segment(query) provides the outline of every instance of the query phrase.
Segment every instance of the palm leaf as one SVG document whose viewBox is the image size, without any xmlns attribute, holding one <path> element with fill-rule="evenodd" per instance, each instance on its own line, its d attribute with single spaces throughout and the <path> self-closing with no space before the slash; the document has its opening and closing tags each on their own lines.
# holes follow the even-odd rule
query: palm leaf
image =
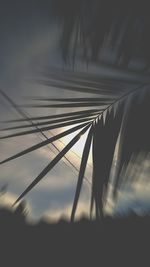
<svg viewBox="0 0 150 267">
<path fill-rule="evenodd" d="M 49 68 L 45 68 L 42 72 L 38 73 L 38 76 L 40 76 L 48 78 L 47 80 L 51 78 L 51 80 L 56 82 L 56 81 L 60 83 L 65 84 L 66 82 L 70 84 L 70 83 L 74 84 L 75 80 L 77 85 L 87 87 L 93 88 L 95 85 L 98 90 L 104 85 L 104 89 L 109 89 L 117 87 L 119 89 L 131 86 L 136 85 L 136 86 L 140 83 L 145 83 L 145 82 L 148 77 L 148 75 L 144 74 L 142 75 L 138 73 L 132 73 L 132 77 L 129 71 L 123 71 L 123 74 L 127 74 L 130 76 L 126 77 L 125 75 L 118 76 L 114 75 L 103 75 L 100 73 L 93 73 L 78 71 L 74 72 L 70 70 L 68 72 L 65 68 L 65 70 L 62 70 L 62 68 L 54 68 L 47 67 Z"/>
<path fill-rule="evenodd" d="M 97 115 L 81 115 L 77 116 L 69 117 L 69 116 L 66 118 L 54 120 L 50 120 L 42 122 L 34 123 L 27 125 L 20 125 L 18 126 L 5 128 L 1 129 L 1 131 L 5 131 L 10 130 L 19 129 L 26 128 L 37 127 L 45 125 L 49 125 L 59 123 L 68 121 L 72 121 L 73 120 L 74 122 L 79 119 L 83 118 L 86 119 L 88 118 L 90 121 L 90 119 L 94 119 Z"/>
<path fill-rule="evenodd" d="M 49 101 L 65 102 L 75 102 L 79 103 L 88 102 L 88 103 L 93 102 L 109 101 L 113 101 L 115 99 L 113 98 L 107 97 L 106 99 L 106 97 L 90 98 L 51 98 L 35 97 L 37 98 L 32 98 L 33 100 L 44 101 L 48 102 Z"/>
<path fill-rule="evenodd" d="M 92 152 L 93 158 L 93 171 L 92 184 L 91 203 L 90 213 L 92 216 L 93 206 L 95 201 L 96 217 L 99 218 L 99 208 L 98 208 L 102 197 L 103 185 L 102 177 L 100 180 L 99 177 L 95 175 L 95 167 L 99 166 L 98 165 L 98 164 L 102 164 L 102 162 L 99 162 L 98 157 L 100 155 L 96 155 L 98 152 L 97 144 L 101 142 L 102 145 L 103 141 L 103 138 L 102 138 L 104 134 L 103 130 L 104 128 L 103 116 L 101 116 L 95 123 L 93 138 L 93 143 Z M 100 151 L 102 151 L 102 147 L 99 147 Z M 99 197 L 99 192 L 101 189 L 101 193 Z"/>
<path fill-rule="evenodd" d="M 99 94 L 101 93 L 102 95 L 103 91 L 102 89 L 101 91 L 97 89 L 92 88 L 94 89 L 89 88 L 76 86 L 64 84 L 64 85 L 56 83 L 52 82 L 54 81 L 37 80 L 35 81 L 38 83 L 49 87 L 50 86 L 63 89 L 66 90 L 78 92 L 80 92 L 94 94 Z"/>
<path fill-rule="evenodd" d="M 86 126 L 89 123 L 85 123 L 74 127 L 59 134 L 45 140 L 33 146 L 29 147 L 29 148 L 22 151 L 4 160 L 0 162 L 0 165 L 5 163 L 22 156 L 26 154 L 36 150 L 53 142 L 60 139 L 61 138 L 70 134 Z"/>
<path fill-rule="evenodd" d="M 72 125 L 80 123 L 83 123 L 87 121 L 87 122 L 92 120 L 88 118 L 89 119 L 82 119 L 71 122 L 66 122 L 50 126 L 39 128 L 38 128 L 31 130 L 20 132 L 8 135 L 7 135 L 0 137 L 0 139 L 12 138 L 13 137 L 22 136 L 35 133 L 39 132 L 48 131 L 54 129 L 60 128 Z"/>
<path fill-rule="evenodd" d="M 86 132 L 89 128 L 92 122 L 93 126 L 91 128 L 87 138 L 82 157 L 80 169 L 71 218 L 74 219 L 90 148 L 93 135 L 93 168 L 91 206 L 91 214 L 95 202 L 96 218 L 103 216 L 103 208 L 107 190 L 116 144 L 120 136 L 118 159 L 118 167 L 116 171 L 116 179 L 114 183 L 114 196 L 123 179 L 122 175 L 122 171 L 127 169 L 128 163 L 134 162 L 139 153 L 146 153 L 150 151 L 150 131 L 148 127 L 150 108 L 150 95 L 149 87 L 143 94 L 143 87 L 141 92 L 135 87 L 149 82 L 149 75 L 139 74 L 135 65 L 131 66 L 134 60 L 145 63 L 139 69 L 143 71 L 149 70 L 150 62 L 150 40 L 149 36 L 150 22 L 150 18 L 148 12 L 148 5 L 141 3 L 135 6 L 135 2 L 98 0 L 89 1 L 81 0 L 54 0 L 54 19 L 59 21 L 62 29 L 61 44 L 63 58 L 65 62 L 71 57 L 74 65 L 76 55 L 84 60 L 101 62 L 105 66 L 109 66 L 113 73 L 117 70 L 122 70 L 124 75 L 122 78 L 119 71 L 117 78 L 107 76 L 78 73 L 48 69 L 38 81 L 41 84 L 75 92 L 92 94 L 92 100 L 88 98 L 68 99 L 54 99 L 50 101 L 57 101 L 60 103 L 54 104 L 33 105 L 34 107 L 65 108 L 74 108 L 96 106 L 100 106 L 98 113 L 92 113 L 85 110 L 83 114 L 74 112 L 73 117 L 68 113 L 64 114 L 38 117 L 34 120 L 56 119 L 52 121 L 31 124 L 36 127 L 46 124 L 55 124 L 44 127 L 12 134 L 1 137 L 1 139 L 34 133 L 72 125 L 78 123 L 84 123 L 78 126 L 85 127 L 56 157 L 37 177 L 21 195 L 16 202 L 17 202 L 29 192 L 57 163 L 71 148 L 78 140 L 80 134 Z M 51 138 L 17 154 L 5 160 L 5 162 L 19 156 L 34 150 L 47 143 L 56 140 Z M 108 54 L 114 57 L 114 60 L 102 58 L 102 49 L 107 50 Z M 55 137 L 56 138 L 65 135 L 67 131 Z M 23 114 L 24 119 L 21 121 L 29 121 Z M 131 69 L 134 71 L 130 77 L 129 74 Z M 128 104 L 129 95 L 131 100 L 130 106 Z M 97 95 L 97 99 L 93 98 L 93 94 Z M 20 112 L 21 108 L 14 106 Z M 125 69 L 129 69 L 128 72 L 124 72 Z M 79 117 L 75 121 L 75 116 Z M 86 127 L 86 121 L 89 123 Z M 135 90 L 136 93 L 131 92 Z"/>
<path fill-rule="evenodd" d="M 64 113 L 53 115 L 34 117 L 24 118 L 11 120 L 3 121 L 5 123 L 21 122 L 26 121 L 31 121 L 42 120 L 51 119 L 58 118 L 67 117 L 79 115 L 83 115 L 83 118 L 85 114 L 85 117 L 89 115 L 89 116 L 91 115 L 98 114 L 100 111 L 100 109 L 93 109 L 89 110 L 89 109 L 87 110 L 78 111 L 76 112 Z"/>
<path fill-rule="evenodd" d="M 81 189 L 83 181 L 85 171 L 87 163 L 88 158 L 91 145 L 92 138 L 93 134 L 93 125 L 90 130 L 87 138 L 86 141 L 83 152 L 81 162 L 79 173 L 78 180 L 74 200 L 71 216 L 71 221 L 74 221 L 75 214 L 77 207 L 78 202 Z"/>
<path fill-rule="evenodd" d="M 123 165 L 125 169 L 130 161 L 132 155 L 136 156 L 137 155 L 141 152 L 149 152 L 150 150 L 150 142 L 149 138 L 150 134 L 150 130 L 147 124 L 148 119 L 149 121 L 150 107 L 150 92 L 149 88 L 144 91 L 143 91 L 133 94 L 125 114 L 124 121 L 121 133 L 120 147 L 119 154 L 119 160 L 118 167 L 116 175 L 116 180 L 114 188 L 114 196 L 116 196 L 118 185 L 121 181 L 121 171 L 123 167 Z"/>
<path fill-rule="evenodd" d="M 93 139 L 93 174 L 92 195 L 93 195 L 91 199 L 91 211 L 92 213 L 93 206 L 93 202 L 95 199 L 95 203 L 97 218 L 100 216 L 103 216 L 103 204 L 106 199 L 106 191 L 108 184 L 111 169 L 114 156 L 114 153 L 121 126 L 124 107 L 123 103 L 121 103 L 117 109 L 115 116 L 114 113 L 114 108 L 108 109 L 106 113 L 105 123 L 103 117 L 103 115 L 97 122 L 95 128 Z"/>
<path fill-rule="evenodd" d="M 32 190 L 49 171 L 58 163 L 61 159 L 71 148 L 80 138 L 88 129 L 90 126 L 90 124 L 83 129 L 74 137 L 56 157 L 49 163 L 35 179 L 25 190 L 18 198 L 15 202 L 14 205 L 20 201 L 28 192 Z"/>
<path fill-rule="evenodd" d="M 54 20 L 59 22 L 62 30 L 61 45 L 63 58 L 65 62 L 71 57 L 74 63 L 75 52 L 82 51 L 84 52 L 79 54 L 81 59 L 88 61 L 102 61 L 101 50 L 107 47 L 107 51 L 116 58 L 114 61 L 109 60 L 109 64 L 121 66 L 123 68 L 128 68 L 130 63 L 134 58 L 140 61 L 143 60 L 145 64 L 144 68 L 141 65 L 141 70 L 147 70 L 149 67 L 150 59 L 149 46 L 150 42 L 149 37 L 149 30 L 150 20 L 148 14 L 148 4 L 145 2 L 136 3 L 136 7 L 134 0 L 132 3 L 123 1 L 109 1 L 101 0 L 87 1 L 81 0 L 76 2 L 72 0 L 69 1 L 63 0 L 63 6 L 61 0 L 55 1 L 54 16 Z M 78 41 L 74 38 L 74 32 L 81 37 Z M 103 57 L 103 62 L 108 62 L 108 57 Z M 76 51 L 74 51 L 76 47 Z"/>
<path fill-rule="evenodd" d="M 94 106 L 101 104 L 99 109 L 91 109 L 55 115 L 34 117 L 30 118 L 24 116 L 24 118 L 19 120 L 14 120 L 13 122 L 21 121 L 32 122 L 32 125 L 19 125 L 14 127 L 4 128 L 6 130 L 20 129 L 26 127 L 36 127 L 36 129 L 25 131 L 3 136 L 1 139 L 40 132 L 80 123 L 82 124 L 72 128 L 38 144 L 24 150 L 6 159 L 0 163 L 1 164 L 22 156 L 56 140 L 87 125 L 93 122 L 93 126 L 91 128 L 87 138 L 82 157 L 76 191 L 72 210 L 71 219 L 73 221 L 75 216 L 83 179 L 88 157 L 90 147 L 93 135 L 93 172 L 92 183 L 91 206 L 91 215 L 92 213 L 94 203 L 97 219 L 103 216 L 104 205 L 106 200 L 110 174 L 116 145 L 118 140 L 119 132 L 120 134 L 119 155 L 118 168 L 116 171 L 116 179 L 114 183 L 114 195 L 115 195 L 120 186 L 121 182 L 125 181 L 120 174 L 122 170 L 126 170 L 126 168 L 131 159 L 132 155 L 136 156 L 141 151 L 150 151 L 149 140 L 150 133 L 147 129 L 147 123 L 144 118 L 148 119 L 150 98 L 149 95 L 149 86 L 146 90 L 140 86 L 136 87 L 136 83 L 122 81 L 118 81 L 99 79 L 96 75 L 95 82 L 93 77 L 89 87 L 92 93 L 92 83 L 94 89 L 103 84 L 104 88 L 98 92 L 103 94 L 95 98 L 86 97 L 61 99 L 62 98 L 49 99 L 37 98 L 37 100 L 46 101 L 52 101 L 61 102 L 58 104 L 49 104 L 46 106 L 57 107 L 69 107 L 74 108 L 82 106 L 87 106 L 89 109 L 90 104 Z M 82 91 L 79 85 L 80 81 L 84 87 L 90 78 L 85 75 L 75 74 L 68 73 L 69 82 L 67 82 L 67 77 L 63 76 L 63 72 L 58 71 L 55 76 L 59 79 L 56 83 L 58 87 L 61 82 L 61 74 L 69 89 L 71 82 L 76 90 Z M 53 163 L 46 167 L 33 182 L 23 193 L 17 201 L 18 201 L 36 185 L 46 174 L 48 170 L 52 168 L 58 162 L 56 157 Z M 127 109 L 129 96 L 131 99 L 131 103 Z M 40 120 L 41 121 L 33 124 L 33 120 Z M 37 128 L 43 125 L 48 125 L 46 127 Z M 129 149 L 128 142 L 132 143 Z M 122 83 L 122 90 L 119 89 Z M 103 101 L 106 105 L 102 105 Z M 45 103 L 42 107 L 46 107 Z M 137 139 L 133 137 L 137 135 Z M 143 126 L 139 128 L 141 124 Z"/>
<path fill-rule="evenodd" d="M 111 94 L 113 89 L 113 94 L 114 94 L 125 89 L 125 85 L 119 85 L 113 84 L 113 80 L 111 85 L 99 83 L 98 84 L 92 83 L 86 82 L 83 86 L 79 85 L 78 86 L 78 81 L 76 78 L 69 83 L 68 81 L 63 82 L 63 80 L 58 76 L 55 82 L 50 75 L 48 80 L 37 80 L 37 82 L 47 86 L 51 86 L 64 89 L 65 90 L 81 92 L 93 94 L 98 94 L 102 95 L 103 94 L 108 95 L 106 94 Z M 58 79 L 60 80 L 58 83 Z M 51 77 L 51 81 L 50 79 Z M 60 82 L 61 80 L 61 84 Z M 127 86 L 126 87 L 127 89 Z"/>
<path fill-rule="evenodd" d="M 82 85 L 82 87 L 77 85 L 77 81 L 78 80 L 74 79 L 74 82 L 70 83 L 65 82 L 64 84 L 59 82 L 58 83 L 58 79 L 62 80 L 58 77 L 56 81 L 55 82 L 49 78 L 50 79 L 46 81 L 44 80 L 37 80 L 37 82 L 43 85 L 50 86 L 63 89 L 66 90 L 78 92 L 85 93 L 96 94 L 105 95 L 103 96 L 109 95 L 110 97 L 114 96 L 113 97 L 117 94 L 121 94 L 121 92 L 122 92 L 130 89 L 129 84 L 127 88 L 127 85 L 122 86 L 120 85 L 116 86 L 116 84 L 113 84 L 113 81 L 111 86 L 111 84 L 106 86 L 100 84 L 96 86 L 97 85 L 93 84 L 89 87 L 88 82 L 86 83 L 88 84 L 83 87 Z M 133 89 L 133 87 L 132 83 L 129 83 L 132 87 Z M 135 87 L 137 84 L 136 82 L 136 84 Z"/>
<path fill-rule="evenodd" d="M 40 108 L 69 108 L 80 107 L 78 108 L 83 107 L 99 106 L 102 107 L 109 104 L 111 102 L 107 101 L 108 102 L 104 101 L 102 101 L 97 103 L 91 102 L 86 103 L 84 102 L 75 103 L 59 104 L 50 104 L 34 105 L 27 105 L 24 107 Z"/>
</svg>

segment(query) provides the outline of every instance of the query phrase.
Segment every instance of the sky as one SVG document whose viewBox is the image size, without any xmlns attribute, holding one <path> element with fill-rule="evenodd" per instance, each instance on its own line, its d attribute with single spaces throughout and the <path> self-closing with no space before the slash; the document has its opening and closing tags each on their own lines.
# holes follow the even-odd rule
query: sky
<svg viewBox="0 0 150 267">
<path fill-rule="evenodd" d="M 17 104 L 23 104 L 29 102 L 32 96 L 56 97 L 60 97 L 60 89 L 49 87 L 39 84 L 34 81 L 42 70 L 47 66 L 61 67 L 64 68 L 59 47 L 60 29 L 52 22 L 52 14 L 51 1 L 37 1 L 33 0 L 27 1 L 15 1 L 6 0 L 1 2 L 0 19 L 0 32 L 1 36 L 0 49 L 0 88 Z M 76 170 L 69 166 L 68 162 L 62 159 L 59 163 L 26 197 L 27 204 L 31 217 L 36 220 L 43 216 L 52 219 L 57 219 L 63 215 L 70 216 L 76 185 L 78 175 Z M 56 150 L 52 146 L 45 147 L 13 161 L 0 166 L 0 187 L 8 182 L 8 186 L 6 195 L 0 196 L 0 201 L 1 205 L 11 206 L 16 199 L 45 166 L 53 159 L 56 154 Z M 40 134 L 36 135 L 31 135 L 24 137 L 12 138 L 0 141 L 0 161 L 32 145 L 37 143 L 43 139 Z M 0 128 L 4 128 L 2 121 L 9 119 L 16 119 L 21 117 L 9 104 L 1 95 L 0 97 Z M 90 186 L 85 180 L 84 182 L 77 215 L 89 212 L 90 190 Z M 81 153 L 85 140 L 84 137 L 73 150 L 73 152 L 69 152 L 67 156 L 74 163 L 77 168 L 79 168 Z M 49 109 L 39 110 L 28 109 L 23 108 L 24 112 L 29 115 L 45 115 L 62 112 L 60 110 L 47 110 Z M 70 93 L 69 91 L 61 90 L 61 96 L 66 97 L 77 96 L 76 93 Z M 86 171 L 86 177 L 91 178 L 91 158 Z M 121 200 L 127 207 L 130 202 L 135 200 L 128 198 L 128 202 L 124 201 L 125 197 L 121 195 Z M 92 65 L 88 69 L 89 72 L 99 72 L 98 68 Z M 102 68 L 100 73 L 115 75 L 110 71 Z M 79 68 L 83 71 L 88 71 L 85 66 L 79 63 Z M 62 149 L 64 145 L 59 142 L 55 142 L 59 149 Z M 66 144 L 70 139 L 64 138 L 62 143 Z M 117 208 L 120 210 L 120 203 Z M 48 137 L 51 133 L 46 133 Z M 110 202 L 110 211 L 112 206 Z M 56 129 L 53 134 L 57 133 Z"/>
</svg>

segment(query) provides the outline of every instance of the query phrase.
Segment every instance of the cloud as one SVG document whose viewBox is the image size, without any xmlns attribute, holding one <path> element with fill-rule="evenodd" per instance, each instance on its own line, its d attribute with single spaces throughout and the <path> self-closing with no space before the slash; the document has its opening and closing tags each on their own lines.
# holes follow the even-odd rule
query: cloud
<svg viewBox="0 0 150 267">
<path fill-rule="evenodd" d="M 6 207 L 11 208 L 16 199 L 17 196 L 13 193 L 12 192 L 8 192 L 4 194 L 0 194 L 0 206 L 2 206 Z"/>
</svg>

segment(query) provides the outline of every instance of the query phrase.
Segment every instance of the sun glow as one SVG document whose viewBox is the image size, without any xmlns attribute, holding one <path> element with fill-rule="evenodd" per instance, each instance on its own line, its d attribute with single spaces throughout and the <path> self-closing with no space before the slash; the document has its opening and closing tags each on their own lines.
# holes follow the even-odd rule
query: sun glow
<svg viewBox="0 0 150 267">
<path fill-rule="evenodd" d="M 80 158 L 82 157 L 82 155 L 84 147 L 88 133 L 88 130 L 86 133 L 80 136 L 80 138 L 76 144 L 72 147 L 71 151 L 73 152 L 74 156 L 76 156 Z M 60 140 L 65 144 L 65 145 L 69 143 L 75 136 L 80 130 L 74 133 L 72 133 L 67 136 L 66 136 Z M 91 162 L 92 162 L 92 154 L 90 150 L 89 157 L 88 161 Z M 65 130 L 70 128 L 71 127 L 66 127 Z"/>
</svg>

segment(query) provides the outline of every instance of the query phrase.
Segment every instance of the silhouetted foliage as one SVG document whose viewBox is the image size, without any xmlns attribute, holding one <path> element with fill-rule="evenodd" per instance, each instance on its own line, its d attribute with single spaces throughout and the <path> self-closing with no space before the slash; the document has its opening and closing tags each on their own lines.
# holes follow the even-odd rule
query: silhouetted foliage
<svg viewBox="0 0 150 267">
<path fill-rule="evenodd" d="M 117 192 L 123 180 L 123 176 L 122 172 L 126 169 L 132 157 L 137 158 L 140 152 L 147 154 L 150 150 L 150 143 L 149 139 L 150 133 L 147 123 L 150 111 L 150 93 L 149 86 L 142 85 L 135 87 L 136 83 L 122 81 L 121 84 L 123 85 L 127 84 L 127 89 L 123 86 L 122 90 L 117 89 L 117 80 L 109 80 L 98 77 L 92 78 L 89 74 L 86 82 L 90 84 L 91 92 L 95 86 L 99 87 L 100 98 L 92 98 L 93 105 L 99 104 L 99 109 L 91 110 L 90 109 L 73 112 L 70 117 L 68 113 L 61 114 L 55 120 L 50 116 L 48 121 L 43 121 L 44 117 L 32 118 L 41 122 L 35 123 L 31 120 L 31 124 L 5 128 L 9 130 L 24 128 L 33 128 L 33 130 L 21 131 L 8 135 L 1 136 L 1 139 L 13 137 L 40 132 L 76 124 L 78 125 L 67 130 L 20 152 L 0 162 L 2 164 L 31 152 L 55 141 L 80 129 L 82 131 L 74 137 L 70 143 L 56 156 L 53 161 L 49 163 L 37 177 L 17 199 L 16 203 L 20 200 L 44 177 L 71 148 L 79 139 L 79 137 L 91 128 L 88 134 L 81 162 L 75 197 L 72 211 L 71 220 L 74 220 L 75 215 L 87 162 L 90 147 L 93 138 L 92 148 L 93 146 L 93 175 L 92 182 L 91 205 L 91 216 L 94 205 L 97 219 L 103 216 L 103 210 L 106 202 L 109 184 L 110 175 L 112 167 L 116 147 L 118 143 L 118 150 L 117 167 L 115 173 L 115 177 L 113 184 L 114 198 L 117 194 Z M 66 99 L 62 98 L 62 102 L 66 108 L 69 102 L 69 107 L 77 107 L 73 104 L 79 102 L 78 106 L 80 106 L 80 101 L 90 107 L 87 96 L 84 98 L 70 98 Z M 66 84 L 69 80 L 74 84 L 74 88 L 78 87 L 78 83 L 86 80 L 86 76 L 78 75 L 71 72 L 67 73 Z M 61 77 L 65 78 L 65 73 L 58 71 L 58 80 L 56 70 L 56 83 L 61 83 Z M 33 101 L 39 101 L 50 102 L 50 99 L 38 98 Z M 52 99 L 52 102 L 61 102 L 61 99 Z M 20 122 L 26 121 L 30 122 L 30 120 L 23 118 Z M 100 85 L 102 82 L 104 86 L 101 92 Z M 101 98 L 106 101 L 105 105 L 101 102 Z M 57 105 L 47 105 L 52 108 Z M 45 104 L 39 107 L 48 107 Z M 47 127 L 38 127 L 47 124 Z M 48 80 L 51 81 L 51 75 Z M 61 104 L 57 104 L 61 107 Z M 133 167 L 134 169 L 134 160 Z"/>
<path fill-rule="evenodd" d="M 74 224 L 70 224 L 67 220 L 61 219 L 56 223 L 47 223 L 46 221 L 42 220 L 35 224 L 31 224 L 27 223 L 23 216 L 14 212 L 11 212 L 5 209 L 0 209 L 0 225 L 1 247 L 1 266 L 19 266 L 21 264 L 37 266 L 41 265 L 46 266 L 71 266 L 112 266 L 121 266 L 123 263 L 128 266 L 137 266 L 138 262 L 145 266 L 149 261 L 149 226 L 150 220 L 149 216 L 142 217 L 138 217 L 133 213 L 129 214 L 129 216 L 125 218 L 114 218 L 106 217 L 103 222 L 91 221 L 83 217 Z"/>
<path fill-rule="evenodd" d="M 72 211 L 71 217 L 71 221 L 75 220 L 74 219 L 77 206 L 82 185 L 85 171 L 88 159 L 90 149 L 92 140 L 93 132 L 93 126 L 91 126 L 91 128 L 88 134 L 82 156 L 81 163 L 80 167 L 78 180 L 77 185 L 74 201 Z"/>
<path fill-rule="evenodd" d="M 54 0 L 54 20 L 57 21 L 62 29 L 61 45 L 63 58 L 66 62 L 70 56 L 74 64 L 74 59 L 77 54 L 86 61 L 99 61 L 119 66 L 119 67 L 128 68 L 131 61 L 135 60 L 140 62 L 144 62 L 144 67 L 140 66 L 140 70 L 146 70 L 149 68 L 150 60 L 149 43 L 150 45 L 150 36 L 149 32 L 150 28 L 149 7 L 148 2 L 136 1 L 104 0 Z M 108 55 L 103 56 L 104 52 Z M 136 66 L 134 66 L 135 70 Z"/>
</svg>

